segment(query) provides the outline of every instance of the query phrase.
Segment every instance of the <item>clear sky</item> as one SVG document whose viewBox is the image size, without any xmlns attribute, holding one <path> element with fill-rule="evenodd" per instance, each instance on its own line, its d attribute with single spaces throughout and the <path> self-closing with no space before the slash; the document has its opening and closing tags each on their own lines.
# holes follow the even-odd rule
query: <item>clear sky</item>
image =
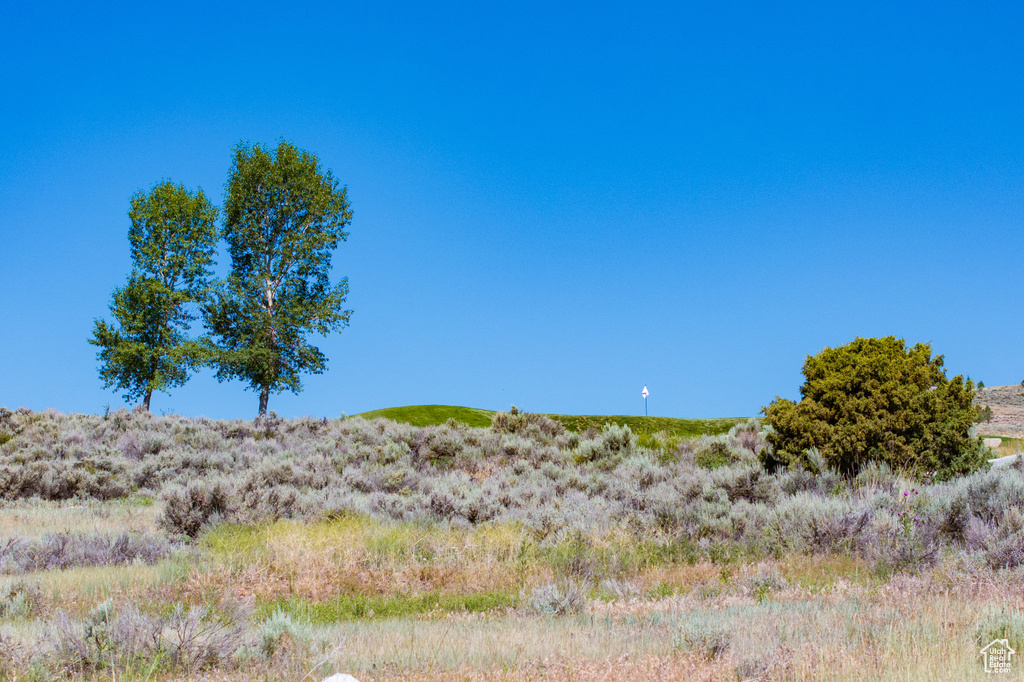
<svg viewBox="0 0 1024 682">
<path fill-rule="evenodd" d="M 117 391 L 103 389 L 90 336 L 94 318 L 109 318 L 110 294 L 129 276 L 128 198 L 164 179 L 203 189 L 220 205 L 233 146 L 241 140 L 273 145 L 282 138 L 311 151 L 347 186 L 354 213 L 350 238 L 335 253 L 333 273 L 350 277 L 351 327 L 319 344 L 331 361 L 326 374 L 306 377 L 303 393 L 271 395 L 270 408 L 283 416 L 334 416 L 390 406 L 433 403 L 560 413 L 643 414 L 642 386 L 650 387 L 650 414 L 681 417 L 753 416 L 776 395 L 797 398 L 805 356 L 862 336 L 893 335 L 931 344 L 950 370 L 996 386 L 1024 380 L 1024 39 L 1024 5 L 1009 2 L 691 3 L 461 3 L 183 3 L 9 2 L 0 11 L 0 406 L 94 413 L 124 404 Z M 255 416 L 259 397 L 239 382 L 218 384 L 208 371 L 170 394 L 154 394 L 152 411 L 231 418 Z"/>
</svg>

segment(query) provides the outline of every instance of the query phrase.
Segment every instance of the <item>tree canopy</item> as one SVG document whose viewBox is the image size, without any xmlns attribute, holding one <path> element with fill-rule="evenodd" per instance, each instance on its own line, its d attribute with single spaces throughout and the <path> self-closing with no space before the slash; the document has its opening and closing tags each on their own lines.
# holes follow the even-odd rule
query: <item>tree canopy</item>
<svg viewBox="0 0 1024 682">
<path fill-rule="evenodd" d="M 326 367 L 326 356 L 306 339 L 309 333 L 324 335 L 347 326 L 352 311 L 343 309 L 348 290 L 347 277 L 330 286 L 331 253 L 349 234 L 343 230 L 353 218 L 345 187 L 340 187 L 330 170 L 323 170 L 317 157 L 282 140 L 273 151 L 258 145 L 239 144 L 235 149 L 226 190 L 223 235 L 232 261 L 229 277 L 216 288 L 206 307 L 206 318 L 217 345 L 217 379 L 241 378 L 260 394 L 259 415 L 266 415 L 269 393 L 284 390 L 301 391 L 301 373 L 321 373 Z"/>
<path fill-rule="evenodd" d="M 190 306 L 204 300 L 217 239 L 216 221 L 218 213 L 200 189 L 193 193 L 182 186 L 164 180 L 147 193 L 140 191 L 131 198 L 129 240 L 133 270 L 126 285 L 113 291 L 111 310 L 117 326 L 100 319 L 95 321 L 93 335 L 89 342 L 99 347 L 100 375 L 107 387 L 114 386 L 125 391 L 125 401 L 141 398 L 148 411 L 153 390 L 164 391 L 183 384 L 206 355 L 202 341 L 190 338 L 188 330 L 197 316 Z"/>
<path fill-rule="evenodd" d="M 978 413 L 973 405 L 974 384 L 960 376 L 946 379 L 943 356 L 932 356 L 931 346 L 920 343 L 906 349 L 904 339 L 888 338 L 859 338 L 841 347 L 823 349 L 817 356 L 808 356 L 802 370 L 805 378 L 799 403 L 777 397 L 763 412 L 774 431 L 768 435 L 771 462 L 780 465 L 806 461 L 808 451 L 815 447 L 829 464 L 845 474 L 854 474 L 869 461 L 885 462 L 895 469 L 946 476 L 972 471 L 983 462 L 981 441 L 971 434 Z"/>
</svg>

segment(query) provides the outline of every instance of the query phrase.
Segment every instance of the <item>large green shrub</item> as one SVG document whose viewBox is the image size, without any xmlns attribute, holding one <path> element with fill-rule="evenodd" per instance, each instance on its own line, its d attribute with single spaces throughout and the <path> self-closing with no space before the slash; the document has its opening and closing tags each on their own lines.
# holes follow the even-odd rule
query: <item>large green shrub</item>
<svg viewBox="0 0 1024 682">
<path fill-rule="evenodd" d="M 978 414 L 973 404 L 974 384 L 960 376 L 946 379 L 942 356 L 932 356 L 930 345 L 920 343 L 906 349 L 904 340 L 893 337 L 859 339 L 838 348 L 826 348 L 814 357 L 808 356 L 803 368 L 805 378 L 799 403 L 777 397 L 763 412 L 774 430 L 766 436 L 773 452 L 761 455 L 772 464 L 804 463 L 808 449 L 816 448 L 830 466 L 845 474 L 855 474 L 870 461 L 884 462 L 894 469 L 910 470 L 922 476 L 933 472 L 941 478 L 972 471 L 983 463 L 983 444 L 970 433 Z"/>
</svg>

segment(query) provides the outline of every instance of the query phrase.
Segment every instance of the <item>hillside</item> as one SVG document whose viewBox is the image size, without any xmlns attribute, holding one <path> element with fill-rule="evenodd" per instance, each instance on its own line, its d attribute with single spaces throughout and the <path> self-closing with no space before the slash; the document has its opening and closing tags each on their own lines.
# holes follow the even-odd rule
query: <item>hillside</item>
<svg viewBox="0 0 1024 682">
<path fill-rule="evenodd" d="M 473 427 L 483 428 L 490 427 L 494 411 L 458 406 L 432 405 L 416 405 L 414 406 L 396 407 L 380 409 L 353 415 L 367 419 L 382 418 L 419 427 L 444 424 L 449 418 Z"/>
<path fill-rule="evenodd" d="M 983 435 L 1017 439 L 1024 438 L 1024 388 L 1020 385 L 1009 385 L 983 388 L 977 391 L 976 403 L 989 406 L 993 412 L 992 418 L 985 422 L 979 423 L 977 429 L 978 433 Z"/>
</svg>

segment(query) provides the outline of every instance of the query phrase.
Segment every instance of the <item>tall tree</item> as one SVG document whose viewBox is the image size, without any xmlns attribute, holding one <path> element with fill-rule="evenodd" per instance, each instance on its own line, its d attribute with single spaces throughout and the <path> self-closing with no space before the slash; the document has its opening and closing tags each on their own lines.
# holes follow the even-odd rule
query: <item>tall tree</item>
<svg viewBox="0 0 1024 682">
<path fill-rule="evenodd" d="M 346 188 L 338 185 L 330 170 L 322 170 L 317 157 L 282 140 L 274 150 L 242 143 L 235 148 L 226 191 L 223 233 L 231 258 L 231 273 L 216 291 L 206 309 L 207 324 L 217 339 L 219 380 L 237 378 L 249 382 L 250 387 L 260 393 L 259 416 L 265 416 L 270 392 L 301 391 L 300 373 L 323 373 L 328 359 L 306 339 L 308 333 L 324 335 L 347 326 L 352 310 L 342 310 L 348 291 L 347 277 L 332 288 L 329 277 L 333 250 L 349 235 L 343 230 L 352 219 Z"/>
<path fill-rule="evenodd" d="M 197 316 L 192 310 L 206 295 L 217 239 L 216 223 L 218 212 L 200 189 L 193 193 L 182 186 L 164 180 L 147 193 L 140 191 L 131 198 L 129 239 L 133 269 L 126 286 L 114 290 L 111 307 L 116 326 L 96 319 L 91 343 L 99 347 L 100 375 L 107 388 L 115 386 L 126 391 L 124 398 L 129 401 L 142 397 L 148 411 L 154 390 L 166 391 L 187 381 L 189 375 L 206 357 L 204 341 L 190 338 L 187 332 Z"/>
</svg>

